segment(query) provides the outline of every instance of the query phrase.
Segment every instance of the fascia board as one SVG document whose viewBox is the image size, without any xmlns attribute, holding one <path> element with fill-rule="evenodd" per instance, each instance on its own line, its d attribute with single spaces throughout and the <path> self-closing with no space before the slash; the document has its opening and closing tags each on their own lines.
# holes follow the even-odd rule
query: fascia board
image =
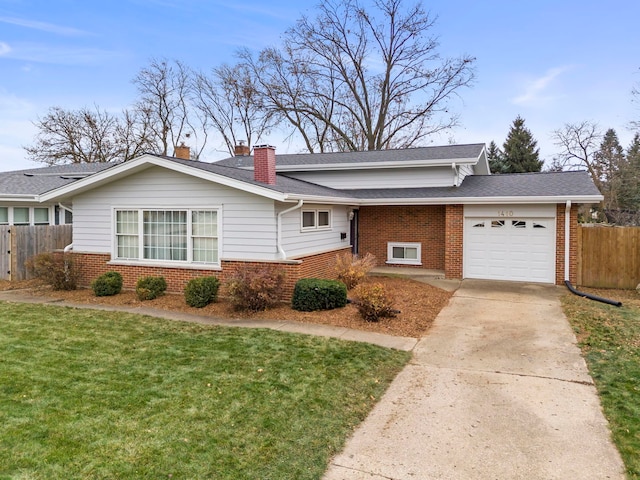
<svg viewBox="0 0 640 480">
<path fill-rule="evenodd" d="M 67 185 L 38 196 L 42 202 L 77 194 L 126 176 L 143 171 L 153 166 L 158 166 L 199 178 L 272 199 L 282 201 L 286 199 L 286 194 L 266 188 L 250 184 L 221 175 L 185 165 L 151 155 L 145 155 L 138 158 L 118 165 Z"/>
<path fill-rule="evenodd" d="M 360 201 L 358 199 L 351 197 L 333 197 L 319 196 L 305 195 L 289 194 L 287 196 L 287 200 L 292 201 L 302 200 L 307 203 L 333 204 L 338 205 L 358 205 Z"/>
<path fill-rule="evenodd" d="M 0 197 L 0 204 L 3 203 L 31 202 L 38 203 L 38 195 L 28 194 L 2 194 Z"/>
</svg>

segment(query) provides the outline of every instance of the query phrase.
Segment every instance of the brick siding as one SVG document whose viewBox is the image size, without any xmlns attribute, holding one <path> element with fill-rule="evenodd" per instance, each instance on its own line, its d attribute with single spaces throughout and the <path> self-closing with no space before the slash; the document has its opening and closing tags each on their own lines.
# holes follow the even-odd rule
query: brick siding
<svg viewBox="0 0 640 480">
<path fill-rule="evenodd" d="M 415 266 L 419 268 L 445 270 L 445 206 L 437 206 L 388 206 L 360 207 L 359 212 L 359 252 L 363 254 L 370 253 L 375 256 L 378 265 L 383 266 L 387 259 L 387 242 L 418 242 L 422 244 L 421 251 L 421 266 Z M 411 267 L 411 265 L 398 265 L 404 267 Z"/>
<path fill-rule="evenodd" d="M 556 285 L 564 285 L 565 251 L 565 204 L 557 204 L 556 229 Z M 569 257 L 570 261 L 569 278 L 570 282 L 575 285 L 577 281 L 577 230 L 578 224 L 577 220 L 578 214 L 578 205 L 571 205 L 570 216 L 570 240 Z"/>
<path fill-rule="evenodd" d="M 464 221 L 464 210 L 463 205 L 446 205 L 446 212 L 445 237 L 445 277 L 451 279 L 461 279 L 463 275 L 463 243 Z"/>
<path fill-rule="evenodd" d="M 125 289 L 134 289 L 138 278 L 146 276 L 163 276 L 167 282 L 167 292 L 172 293 L 182 293 L 188 281 L 193 278 L 205 276 L 215 276 L 224 284 L 240 266 L 249 265 L 277 265 L 285 270 L 285 284 L 283 288 L 283 300 L 290 300 L 296 282 L 301 278 L 315 277 L 324 278 L 335 278 L 333 266 L 336 255 L 344 251 L 351 251 L 346 248 L 300 258 L 295 262 L 264 262 L 222 261 L 221 270 L 198 269 L 174 267 L 158 267 L 138 265 L 122 265 L 108 264 L 111 258 L 109 254 L 74 253 L 74 259 L 79 271 L 79 286 L 88 287 L 95 278 L 108 271 L 118 271 L 123 277 L 123 285 Z M 224 287 L 220 293 L 224 294 Z"/>
</svg>

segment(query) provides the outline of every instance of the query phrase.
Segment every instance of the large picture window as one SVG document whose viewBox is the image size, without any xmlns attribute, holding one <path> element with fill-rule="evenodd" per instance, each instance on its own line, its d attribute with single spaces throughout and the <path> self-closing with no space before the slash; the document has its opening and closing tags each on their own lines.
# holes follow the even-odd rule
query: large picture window
<svg viewBox="0 0 640 480">
<path fill-rule="evenodd" d="M 116 244 L 115 255 L 117 259 L 166 261 L 175 262 L 189 262 L 213 264 L 218 263 L 218 210 L 140 210 L 116 210 L 115 218 Z"/>
</svg>

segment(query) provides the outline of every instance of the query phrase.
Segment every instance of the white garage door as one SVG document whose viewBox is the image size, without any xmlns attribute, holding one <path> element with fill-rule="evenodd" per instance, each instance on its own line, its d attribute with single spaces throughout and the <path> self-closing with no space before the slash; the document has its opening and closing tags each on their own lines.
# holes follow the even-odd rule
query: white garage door
<svg viewBox="0 0 640 480">
<path fill-rule="evenodd" d="M 464 233 L 464 277 L 470 278 L 555 283 L 555 218 L 510 217 L 506 218 L 484 217 L 465 218 Z"/>
</svg>

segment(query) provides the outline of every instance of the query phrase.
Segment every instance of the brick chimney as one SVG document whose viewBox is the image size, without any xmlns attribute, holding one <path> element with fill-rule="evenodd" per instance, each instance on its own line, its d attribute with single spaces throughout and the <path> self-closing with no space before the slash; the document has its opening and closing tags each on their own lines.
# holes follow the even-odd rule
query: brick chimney
<svg viewBox="0 0 640 480">
<path fill-rule="evenodd" d="M 250 148 L 247 144 L 246 146 L 244 140 L 239 140 L 237 145 L 235 147 L 235 151 L 234 149 L 235 156 L 249 156 L 250 154 Z"/>
<path fill-rule="evenodd" d="M 274 185 L 276 184 L 276 166 L 275 147 L 267 145 L 254 146 L 254 179 L 259 182 Z"/>
<path fill-rule="evenodd" d="M 184 142 L 183 143 L 182 141 L 180 145 L 175 147 L 175 152 L 174 156 L 177 158 L 186 160 L 190 160 L 191 159 L 190 154 L 190 147 L 186 146 Z"/>
</svg>

